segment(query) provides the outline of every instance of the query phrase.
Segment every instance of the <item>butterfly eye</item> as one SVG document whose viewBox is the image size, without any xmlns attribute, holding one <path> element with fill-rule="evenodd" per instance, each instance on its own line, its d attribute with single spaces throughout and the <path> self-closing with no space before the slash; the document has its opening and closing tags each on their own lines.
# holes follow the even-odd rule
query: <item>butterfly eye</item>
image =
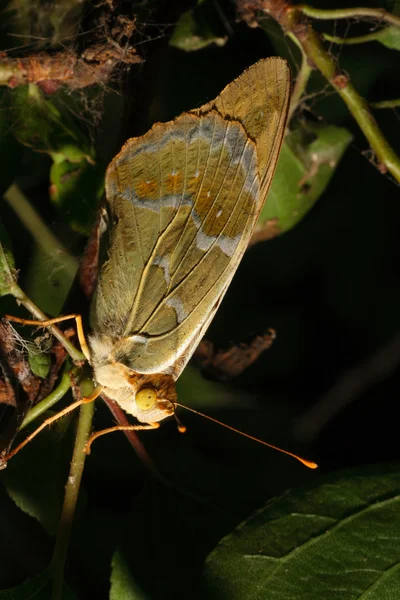
<svg viewBox="0 0 400 600">
<path fill-rule="evenodd" d="M 139 409 L 144 410 L 148 410 L 152 408 L 155 404 L 157 400 L 157 395 L 156 391 L 152 388 L 143 388 L 137 392 L 135 398 L 136 403 Z"/>
</svg>

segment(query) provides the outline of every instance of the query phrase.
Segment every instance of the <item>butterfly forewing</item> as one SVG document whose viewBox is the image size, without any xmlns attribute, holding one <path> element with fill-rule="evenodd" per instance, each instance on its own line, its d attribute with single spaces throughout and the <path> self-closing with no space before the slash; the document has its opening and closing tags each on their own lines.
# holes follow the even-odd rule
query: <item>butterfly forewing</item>
<svg viewBox="0 0 400 600">
<path fill-rule="evenodd" d="M 185 113 L 172 122 L 156 125 L 144 136 L 129 140 L 108 168 L 106 178 L 107 209 L 110 226 L 106 262 L 101 266 L 93 311 L 95 331 L 124 340 L 124 364 L 137 373 L 169 372 L 176 378 L 186 363 L 213 316 L 245 250 L 263 203 L 274 169 L 284 130 L 290 87 L 290 77 L 285 61 L 278 59 L 265 59 L 254 65 L 228 86 L 216 100 L 191 113 Z"/>
<path fill-rule="evenodd" d="M 261 201 L 263 205 L 274 172 L 285 128 L 290 97 L 290 72 L 285 60 L 277 57 L 273 57 L 258 61 L 227 86 L 216 99 L 210 102 L 193 112 L 202 113 L 214 108 L 226 118 L 235 119 L 243 124 L 250 138 L 256 143 L 258 164 L 261 184 Z"/>
</svg>

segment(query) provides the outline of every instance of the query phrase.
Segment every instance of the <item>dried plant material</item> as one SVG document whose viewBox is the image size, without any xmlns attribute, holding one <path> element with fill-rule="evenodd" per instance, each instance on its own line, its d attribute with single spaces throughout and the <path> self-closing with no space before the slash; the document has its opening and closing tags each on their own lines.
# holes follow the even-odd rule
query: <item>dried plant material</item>
<svg viewBox="0 0 400 600">
<path fill-rule="evenodd" d="M 269 329 L 268 333 L 256 336 L 250 343 L 241 343 L 232 347 L 227 350 L 218 349 L 216 350 L 213 343 L 207 340 L 202 340 L 194 354 L 194 358 L 204 372 L 208 376 L 219 381 L 230 381 L 242 373 L 247 368 L 257 360 L 261 353 L 270 348 L 276 336 L 275 330 Z"/>
</svg>

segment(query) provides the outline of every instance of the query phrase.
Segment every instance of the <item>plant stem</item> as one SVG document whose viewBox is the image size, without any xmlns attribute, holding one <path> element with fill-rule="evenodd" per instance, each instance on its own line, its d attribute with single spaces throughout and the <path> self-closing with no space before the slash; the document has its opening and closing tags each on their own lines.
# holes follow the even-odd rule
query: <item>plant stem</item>
<svg viewBox="0 0 400 600">
<path fill-rule="evenodd" d="M 355 45 L 364 43 L 368 43 L 374 41 L 379 41 L 379 36 L 384 29 L 380 29 L 380 30 L 372 33 L 361 36 L 343 38 L 335 36 L 325 33 L 322 34 L 323 40 L 340 45 Z"/>
<path fill-rule="evenodd" d="M 74 280 L 78 267 L 78 262 L 67 250 L 50 230 L 29 201 L 16 184 L 12 184 L 4 194 L 4 198 L 17 214 L 19 219 L 30 233 L 37 244 L 53 261 L 62 267 L 70 281 Z"/>
<path fill-rule="evenodd" d="M 380 8 L 373 8 L 357 7 L 345 9 L 318 9 L 308 5 L 296 5 L 296 9 L 306 15 L 313 18 L 323 20 L 329 20 L 355 18 L 358 19 L 361 17 L 371 18 L 380 22 L 385 21 L 400 27 L 400 17 Z"/>
<path fill-rule="evenodd" d="M 24 429 L 27 426 L 38 417 L 58 402 L 67 392 L 71 387 L 71 381 L 69 373 L 65 372 L 62 376 L 60 381 L 58 385 L 47 397 L 42 400 L 32 408 L 31 408 L 23 421 L 21 425 L 20 430 Z"/>
<path fill-rule="evenodd" d="M 338 73 L 335 63 L 330 54 L 326 51 L 321 42 L 319 35 L 313 30 L 311 26 L 308 26 L 297 36 L 303 47 L 307 55 L 345 102 L 354 118 L 367 138 L 379 161 L 381 171 L 389 171 L 400 184 L 400 160 L 385 138 L 371 112 L 368 104 L 364 98 L 357 92 L 347 77 Z"/>
<path fill-rule="evenodd" d="M 394 151 L 384 136 L 372 114 L 368 103 L 356 90 L 351 83 L 348 76 L 340 72 L 333 56 L 329 54 L 322 43 L 320 35 L 314 30 L 309 22 L 303 18 L 305 14 L 321 18 L 341 18 L 353 16 L 370 16 L 390 21 L 400 25 L 400 17 L 396 17 L 378 9 L 352 9 L 340 11 L 320 11 L 304 5 L 293 6 L 290 1 L 262 0 L 257 7 L 257 3 L 246 12 L 246 4 L 244 10 L 244 17 L 250 24 L 254 23 L 255 12 L 258 8 L 278 22 L 285 34 L 296 40 L 301 46 L 311 66 L 318 68 L 322 74 L 342 98 L 354 118 L 367 139 L 378 160 L 378 169 L 384 173 L 388 171 L 392 174 L 396 181 L 400 183 L 400 159 Z M 393 17 L 394 21 L 389 19 L 388 17 Z"/>
<path fill-rule="evenodd" d="M 313 14 L 306 5 L 293 6 L 289 1 L 262 0 L 259 7 L 264 13 L 269 15 L 278 22 L 285 34 L 296 40 L 301 46 L 311 66 L 319 69 L 322 74 L 342 98 L 368 141 L 376 156 L 379 163 L 377 168 L 383 173 L 389 171 L 400 184 L 400 159 L 387 141 L 374 118 L 366 101 L 354 88 L 348 76 L 340 72 L 332 55 L 328 53 L 323 44 L 320 36 L 305 18 L 304 14 Z M 245 4 L 244 17 L 250 24 L 254 23 L 254 15 L 258 7 L 256 3 L 247 13 Z M 344 15 L 345 10 L 340 13 L 334 11 L 323 11 L 325 16 L 329 13 L 329 19 Z M 386 13 L 378 10 L 364 13 L 382 18 Z M 361 9 L 352 9 L 352 13 L 346 12 L 345 17 L 359 14 L 353 11 Z M 396 22 L 400 23 L 399 17 Z"/>
<path fill-rule="evenodd" d="M 62 600 L 63 596 L 64 575 L 64 571 L 69 541 L 77 503 L 78 497 L 86 456 L 84 449 L 90 434 L 94 409 L 94 402 L 81 405 L 78 426 L 73 455 L 71 463 L 69 475 L 66 486 L 63 506 L 57 534 L 57 538 L 51 565 L 53 586 L 52 593 L 52 600 Z"/>
<path fill-rule="evenodd" d="M 380 109 L 386 109 L 390 108 L 391 109 L 395 108 L 400 107 L 400 99 L 398 98 L 396 99 L 379 101 L 370 103 L 370 104 L 373 108 Z"/>
<path fill-rule="evenodd" d="M 24 195 L 16 185 L 11 185 L 5 193 L 4 197 L 17 214 L 36 241 L 49 256 L 62 258 L 62 261 L 56 260 L 66 268 L 68 276 L 72 281 L 75 276 L 78 266 L 77 262 L 60 243 L 56 237 L 50 231 Z M 3 250 L 1 249 L 3 262 L 7 263 L 8 284 L 7 288 L 7 292 L 13 295 L 36 319 L 45 321 L 48 318 L 33 301 L 29 298 L 16 282 L 16 278 L 12 275 L 8 261 Z M 49 325 L 48 328 L 64 347 L 74 361 L 79 361 L 86 360 L 84 356 L 55 325 Z"/>
<path fill-rule="evenodd" d="M 9 291 L 37 320 L 47 320 L 47 317 L 40 309 L 25 293 L 16 282 Z M 81 353 L 55 325 L 49 325 L 48 328 L 51 332 L 60 342 L 64 347 L 74 361 L 84 361 L 86 360 L 85 356 Z"/>
<path fill-rule="evenodd" d="M 288 35 L 292 40 L 299 48 L 302 56 L 301 65 L 296 78 L 291 97 L 288 118 L 289 123 L 302 98 L 305 92 L 308 81 L 310 76 L 312 72 L 312 68 L 309 64 L 306 55 L 302 46 L 299 42 L 297 38 L 291 34 Z"/>
</svg>

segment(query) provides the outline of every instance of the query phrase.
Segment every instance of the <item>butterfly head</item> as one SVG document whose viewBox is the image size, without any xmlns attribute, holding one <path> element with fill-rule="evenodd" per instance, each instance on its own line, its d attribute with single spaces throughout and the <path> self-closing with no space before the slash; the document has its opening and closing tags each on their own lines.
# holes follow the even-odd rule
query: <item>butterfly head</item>
<svg viewBox="0 0 400 600">
<path fill-rule="evenodd" d="M 151 374 L 147 375 L 132 373 L 128 378 L 134 397 L 134 404 L 132 412 L 128 409 L 124 407 L 123 408 L 135 416 L 139 421 L 148 423 L 157 422 L 165 418 L 173 415 L 175 411 L 175 402 L 177 398 L 174 379 L 169 375 L 165 374 Z"/>
<path fill-rule="evenodd" d="M 142 423 L 152 423 L 160 421 L 174 414 L 177 397 L 174 379 L 171 374 L 163 373 L 140 373 L 132 369 L 128 359 L 129 355 L 122 343 L 124 340 L 116 342 L 109 336 L 90 335 L 89 339 L 91 352 L 91 362 L 96 382 L 103 387 L 104 394 L 119 404 L 124 411 L 132 415 Z"/>
</svg>

